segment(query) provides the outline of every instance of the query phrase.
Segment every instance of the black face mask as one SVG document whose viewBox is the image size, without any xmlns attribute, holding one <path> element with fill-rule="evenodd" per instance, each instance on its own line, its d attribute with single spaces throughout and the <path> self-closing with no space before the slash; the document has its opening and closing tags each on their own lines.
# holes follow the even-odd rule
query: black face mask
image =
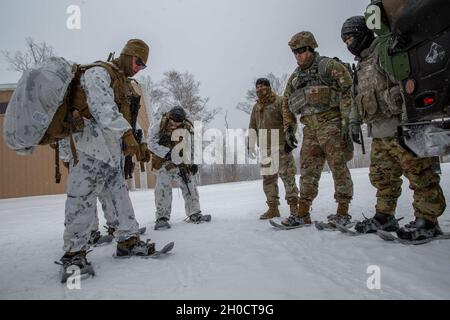
<svg viewBox="0 0 450 320">
<path fill-rule="evenodd" d="M 367 34 L 358 34 L 353 36 L 353 40 L 351 44 L 347 46 L 348 50 L 354 55 L 359 57 L 361 55 L 362 51 L 370 47 L 370 46 L 374 40 L 374 35 L 371 33 Z"/>
</svg>

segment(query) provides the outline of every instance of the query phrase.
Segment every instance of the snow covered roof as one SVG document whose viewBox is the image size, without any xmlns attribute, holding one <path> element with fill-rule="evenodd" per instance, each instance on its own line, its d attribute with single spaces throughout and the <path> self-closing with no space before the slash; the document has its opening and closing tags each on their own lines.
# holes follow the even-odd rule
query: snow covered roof
<svg viewBox="0 0 450 320">
<path fill-rule="evenodd" d="M 10 83 L 8 84 L 0 84 L 0 91 L 7 91 L 16 89 L 17 85 L 17 83 Z"/>
</svg>

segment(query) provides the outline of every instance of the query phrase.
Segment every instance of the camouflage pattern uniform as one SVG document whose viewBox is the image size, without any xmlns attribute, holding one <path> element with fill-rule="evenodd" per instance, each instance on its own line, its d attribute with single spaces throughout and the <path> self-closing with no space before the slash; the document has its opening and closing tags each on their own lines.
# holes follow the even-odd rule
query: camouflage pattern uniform
<svg viewBox="0 0 450 320">
<path fill-rule="evenodd" d="M 135 218 L 124 177 L 122 173 L 122 136 L 132 128 L 119 111 L 114 99 L 114 93 L 111 87 L 111 79 L 107 71 L 100 67 L 95 67 L 86 71 L 81 78 L 81 84 L 85 91 L 89 110 L 92 115 L 92 119 L 84 119 L 85 126 L 82 133 L 73 134 L 78 159 L 78 163 L 74 166 L 74 160 L 70 161 L 70 169 L 67 186 L 67 194 L 65 219 L 64 248 L 66 252 L 86 251 L 92 225 L 96 215 L 97 197 L 103 190 L 114 195 L 113 204 L 119 213 L 117 217 L 119 224 L 115 233 L 115 238 L 119 241 L 124 241 L 138 234 L 138 224 Z"/>
<path fill-rule="evenodd" d="M 399 145 L 396 138 L 396 130 L 401 121 L 403 102 L 399 86 L 391 81 L 379 65 L 378 49 L 379 41 L 376 39 L 369 48 L 363 51 L 357 67 L 358 84 L 354 107 L 351 116 L 351 122 L 358 123 L 361 118 L 368 126 L 369 135 L 373 138 L 371 154 L 370 181 L 377 190 L 377 198 L 376 211 L 390 215 L 395 214 L 398 197 L 400 196 L 402 183 L 401 176 L 404 175 L 410 181 L 410 187 L 414 192 L 414 199 L 413 204 L 415 216 L 419 218 L 425 218 L 433 222 L 443 213 L 446 207 L 445 199 L 439 183 L 441 178 L 433 171 L 431 158 L 416 158 Z"/>
<path fill-rule="evenodd" d="M 296 206 L 298 202 L 298 190 L 295 179 L 296 169 L 294 158 L 292 153 L 286 153 L 284 150 L 285 142 L 285 135 L 283 126 L 282 107 L 284 103 L 284 99 L 272 92 L 267 101 L 258 101 L 253 107 L 250 120 L 249 129 L 254 129 L 258 136 L 259 130 L 266 129 L 268 138 L 267 151 L 270 155 L 272 142 L 274 144 L 273 148 L 279 156 L 279 173 L 272 175 L 263 175 L 263 187 L 267 200 L 268 207 L 278 207 L 280 203 L 279 198 L 278 177 L 280 176 L 285 187 L 286 193 L 286 201 L 291 206 Z M 279 130 L 279 141 L 271 142 L 271 134 L 270 130 Z M 248 147 L 254 148 L 254 143 Z"/>
<path fill-rule="evenodd" d="M 284 95 L 288 102 L 284 104 L 283 115 L 285 129 L 296 126 L 296 115 L 301 114 L 300 122 L 304 125 L 303 134 L 303 140 L 300 158 L 300 202 L 310 206 L 317 195 L 319 182 L 326 160 L 332 172 L 335 186 L 335 200 L 340 204 L 344 204 L 347 208 L 353 196 L 353 185 L 347 163 L 353 156 L 352 143 L 342 137 L 343 131 L 349 131 L 345 126 L 351 109 L 351 95 L 350 90 L 352 83 L 352 78 L 346 67 L 336 60 L 320 56 L 316 51 L 311 67 L 303 69 L 299 66 L 288 80 Z M 304 46 L 305 38 L 310 39 L 312 48 L 318 48 L 312 34 L 308 32 L 301 32 L 293 37 L 289 44 L 293 50 Z"/>
<path fill-rule="evenodd" d="M 118 225 L 117 215 L 117 211 L 114 205 L 112 194 L 108 193 L 103 189 L 98 195 L 98 199 L 101 204 L 107 226 L 115 229 Z M 59 141 L 59 156 L 62 161 L 69 164 L 72 158 L 70 150 L 70 143 L 68 138 Z M 92 232 L 99 230 L 99 223 L 98 214 L 95 214 L 94 220 L 91 227 Z"/>
<path fill-rule="evenodd" d="M 192 215 L 201 213 L 200 207 L 198 190 L 193 175 L 187 172 L 188 181 L 187 185 L 180 176 L 180 168 L 172 162 L 165 160 L 166 156 L 178 142 L 170 142 L 172 133 L 168 125 L 169 115 L 165 114 L 159 123 L 153 125 L 150 132 L 148 144 L 149 148 L 152 153 L 152 166 L 156 173 L 155 199 L 156 211 L 156 220 L 163 218 L 170 219 L 172 203 L 172 181 L 181 189 L 183 198 L 185 202 L 185 212 L 188 217 Z M 191 123 L 185 120 L 179 129 L 186 129 L 191 135 L 191 142 L 193 133 Z"/>
</svg>

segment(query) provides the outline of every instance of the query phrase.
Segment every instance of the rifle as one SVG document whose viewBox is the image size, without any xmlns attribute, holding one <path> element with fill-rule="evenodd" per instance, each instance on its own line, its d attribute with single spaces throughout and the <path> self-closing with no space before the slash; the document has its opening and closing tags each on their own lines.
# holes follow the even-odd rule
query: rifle
<svg viewBox="0 0 450 320">
<path fill-rule="evenodd" d="M 361 144 L 362 152 L 364 156 L 366 153 L 365 147 L 364 138 L 361 126 L 360 124 L 359 128 L 359 132 Z"/>
<path fill-rule="evenodd" d="M 355 64 L 352 64 L 352 80 L 353 78 L 351 90 L 352 97 L 354 100 L 357 95 L 359 93 L 357 92 L 358 82 L 357 72 Z M 366 153 L 364 141 L 364 138 L 362 130 L 361 125 L 359 125 L 359 135 L 361 143 L 362 152 L 365 156 Z"/>
<path fill-rule="evenodd" d="M 189 195 L 191 195 L 191 190 L 190 192 L 189 185 L 190 180 L 189 177 L 189 169 L 187 165 L 185 164 L 180 164 L 179 166 L 178 164 L 179 171 L 179 175 L 186 186 L 188 191 Z"/>
<path fill-rule="evenodd" d="M 129 106 L 130 104 L 131 121 L 130 126 L 131 124 L 133 134 L 136 141 L 139 145 L 142 143 L 143 137 L 143 133 L 141 129 L 136 129 L 138 115 L 140 107 L 140 101 L 141 97 L 136 95 L 132 95 L 128 96 Z M 125 159 L 124 169 L 125 179 L 132 179 L 135 166 L 133 162 L 132 156 L 126 156 Z M 145 168 L 142 162 L 141 165 L 141 172 L 145 172 Z"/>
</svg>

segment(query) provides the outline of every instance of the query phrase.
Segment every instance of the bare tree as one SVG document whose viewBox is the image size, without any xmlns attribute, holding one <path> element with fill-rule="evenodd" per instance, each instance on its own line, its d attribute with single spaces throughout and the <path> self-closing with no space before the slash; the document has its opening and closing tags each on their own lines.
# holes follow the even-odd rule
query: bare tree
<svg viewBox="0 0 450 320">
<path fill-rule="evenodd" d="M 193 75 L 189 73 L 182 73 L 173 70 L 165 73 L 163 79 L 159 82 L 153 82 L 150 77 L 140 79 L 141 84 L 147 93 L 152 107 L 152 114 L 157 118 L 175 106 L 182 106 L 188 113 L 193 121 L 202 121 L 205 125 L 213 120 L 221 110 L 220 108 L 208 108 L 209 98 L 200 96 L 200 83 L 195 80 Z"/>
<path fill-rule="evenodd" d="M 43 62 L 49 58 L 55 55 L 53 47 L 48 44 L 44 42 L 38 43 L 34 41 L 30 36 L 26 40 L 26 47 L 25 51 L 16 51 L 14 54 L 8 51 L 2 51 L 2 54 L 10 66 L 10 69 L 14 71 L 23 72 L 29 69 L 34 65 Z"/>
<path fill-rule="evenodd" d="M 266 77 L 270 82 L 273 90 L 279 95 L 283 95 L 284 90 L 286 86 L 289 76 L 286 74 L 284 74 L 280 77 L 278 77 L 272 73 L 269 73 Z M 256 90 L 253 86 L 253 88 L 247 91 L 246 98 L 246 102 L 239 102 L 235 108 L 246 113 L 251 114 L 252 109 L 257 100 Z M 256 78 L 255 81 L 256 83 Z"/>
<path fill-rule="evenodd" d="M 178 105 L 182 106 L 190 115 L 193 121 L 201 121 L 205 124 L 207 124 L 213 120 L 221 110 L 220 108 L 209 109 L 207 105 L 209 102 L 209 98 L 200 97 L 200 82 L 195 81 L 194 76 L 189 73 L 180 73 L 174 70 L 164 73 L 164 77 L 160 84 L 161 88 L 166 94 L 163 99 L 164 104 L 171 108 Z"/>
<path fill-rule="evenodd" d="M 166 107 L 163 105 L 163 101 L 166 99 L 167 93 L 161 88 L 159 84 L 154 82 L 150 76 L 142 77 L 138 80 L 140 85 L 145 96 L 144 98 L 146 102 L 147 112 L 153 120 L 158 120 L 161 115 L 168 111 Z"/>
</svg>

